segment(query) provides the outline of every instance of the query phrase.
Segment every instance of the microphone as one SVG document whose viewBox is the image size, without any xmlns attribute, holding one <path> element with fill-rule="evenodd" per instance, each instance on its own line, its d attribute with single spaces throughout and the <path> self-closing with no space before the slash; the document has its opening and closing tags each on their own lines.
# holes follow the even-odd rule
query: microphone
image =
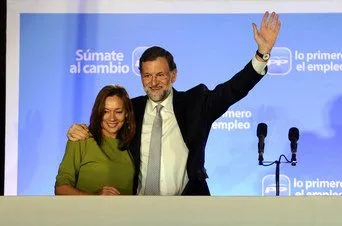
<svg viewBox="0 0 342 226">
<path fill-rule="evenodd" d="M 297 161 L 296 157 L 297 147 L 297 142 L 299 138 L 299 132 L 298 128 L 294 127 L 293 127 L 289 129 L 288 138 L 289 139 L 291 143 L 290 144 L 292 156 L 291 159 L 291 165 L 294 166 L 296 165 Z"/>
<path fill-rule="evenodd" d="M 264 140 L 267 135 L 267 125 L 264 123 L 259 123 L 257 127 L 257 136 L 259 140 L 258 145 L 258 150 L 259 158 L 258 156 L 259 165 L 263 165 L 263 161 L 264 159 L 263 157 L 264 149 L 265 143 L 264 145 Z"/>
</svg>

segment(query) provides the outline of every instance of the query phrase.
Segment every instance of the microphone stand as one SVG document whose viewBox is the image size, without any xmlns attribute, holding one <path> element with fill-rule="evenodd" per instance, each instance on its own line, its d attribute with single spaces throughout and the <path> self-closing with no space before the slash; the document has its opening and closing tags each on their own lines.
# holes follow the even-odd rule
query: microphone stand
<svg viewBox="0 0 342 226">
<path fill-rule="evenodd" d="M 291 163 L 291 165 L 296 166 L 292 164 L 292 161 L 289 161 L 284 154 L 280 155 L 278 160 L 272 161 L 259 161 L 259 165 L 266 166 L 270 166 L 276 164 L 275 176 L 276 192 L 276 196 L 279 196 L 280 186 L 279 180 L 280 170 L 280 164 L 283 163 Z M 281 161 L 282 156 L 285 160 L 286 161 Z"/>
</svg>

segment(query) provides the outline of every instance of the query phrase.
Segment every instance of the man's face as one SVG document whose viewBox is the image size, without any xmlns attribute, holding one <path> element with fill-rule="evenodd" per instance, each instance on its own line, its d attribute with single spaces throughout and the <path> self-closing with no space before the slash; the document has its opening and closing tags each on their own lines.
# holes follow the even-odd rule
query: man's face
<svg viewBox="0 0 342 226">
<path fill-rule="evenodd" d="M 176 70 L 170 72 L 167 60 L 163 57 L 158 57 L 156 60 L 144 62 L 142 64 L 141 76 L 143 87 L 149 98 L 155 102 L 160 102 L 166 99 L 170 93 L 172 88 L 172 84 L 175 82 L 177 74 Z"/>
</svg>

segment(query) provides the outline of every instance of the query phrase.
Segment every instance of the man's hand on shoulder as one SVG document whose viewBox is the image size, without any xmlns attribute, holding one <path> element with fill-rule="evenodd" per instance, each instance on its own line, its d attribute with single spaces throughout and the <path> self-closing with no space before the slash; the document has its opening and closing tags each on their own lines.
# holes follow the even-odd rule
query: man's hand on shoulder
<svg viewBox="0 0 342 226">
<path fill-rule="evenodd" d="M 73 124 L 69 129 L 67 135 L 68 139 L 72 141 L 76 141 L 85 140 L 89 138 L 89 132 L 88 128 L 86 124 Z"/>
</svg>

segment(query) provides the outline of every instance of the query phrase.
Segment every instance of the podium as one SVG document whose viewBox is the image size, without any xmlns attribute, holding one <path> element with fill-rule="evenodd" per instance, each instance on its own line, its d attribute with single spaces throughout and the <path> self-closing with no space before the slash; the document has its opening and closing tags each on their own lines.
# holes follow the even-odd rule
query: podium
<svg viewBox="0 0 342 226">
<path fill-rule="evenodd" d="M 158 225 L 167 226 L 179 226 L 183 225 L 190 226 L 214 226 L 218 225 L 231 226 L 316 226 L 342 226 L 342 198 L 337 196 L 311 197 L 306 196 L 294 197 L 199 197 L 161 196 L 157 197 L 131 196 L 54 196 L 8 196 L 0 198 L 0 225 L 23 226 L 34 226 L 38 225 L 45 226 L 111 226 L 115 225 L 130 226 Z"/>
</svg>

